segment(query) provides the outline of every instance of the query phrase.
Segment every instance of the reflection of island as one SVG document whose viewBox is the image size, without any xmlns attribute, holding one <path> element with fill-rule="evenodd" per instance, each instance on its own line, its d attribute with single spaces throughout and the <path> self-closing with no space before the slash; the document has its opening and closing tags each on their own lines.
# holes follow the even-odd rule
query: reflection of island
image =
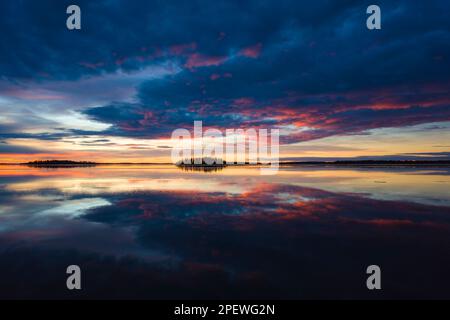
<svg viewBox="0 0 450 320">
<path fill-rule="evenodd" d="M 216 172 L 220 171 L 224 169 L 224 166 L 197 166 L 181 165 L 183 166 L 178 166 L 181 170 L 189 172 L 194 172 L 192 171 L 201 172 Z"/>
<path fill-rule="evenodd" d="M 43 161 L 35 161 L 26 163 L 25 165 L 32 167 L 45 168 L 61 168 L 61 167 L 65 168 L 86 167 L 91 167 L 96 166 L 96 163 L 94 162 L 80 161 L 82 162 L 67 160 L 45 160 Z"/>
</svg>

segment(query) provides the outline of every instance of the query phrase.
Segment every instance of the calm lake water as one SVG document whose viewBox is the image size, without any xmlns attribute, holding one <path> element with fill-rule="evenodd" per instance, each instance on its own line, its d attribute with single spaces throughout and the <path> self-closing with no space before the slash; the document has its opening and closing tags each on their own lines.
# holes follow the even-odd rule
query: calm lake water
<svg viewBox="0 0 450 320">
<path fill-rule="evenodd" d="M 282 168 L 276 176 L 261 176 L 258 167 L 229 167 L 216 172 L 195 172 L 183 171 L 173 166 L 112 166 L 64 169 L 42 169 L 19 166 L 0 166 L 0 298 L 151 298 L 156 299 L 179 298 L 286 298 L 290 299 L 333 298 L 450 298 L 450 172 L 448 168 L 403 169 L 378 168 L 374 169 L 294 167 Z M 83 290 L 75 292 L 66 290 L 66 267 L 73 264 L 81 266 Z M 382 290 L 374 292 L 366 289 L 366 267 L 373 264 L 380 265 L 382 272 Z"/>
</svg>

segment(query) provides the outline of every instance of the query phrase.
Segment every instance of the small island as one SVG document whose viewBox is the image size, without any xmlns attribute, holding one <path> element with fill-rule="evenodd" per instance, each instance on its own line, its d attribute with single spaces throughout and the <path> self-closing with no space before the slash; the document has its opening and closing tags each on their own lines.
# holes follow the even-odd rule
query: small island
<svg viewBox="0 0 450 320">
<path fill-rule="evenodd" d="M 31 167 L 42 168 L 66 168 L 87 167 L 93 167 L 97 165 L 97 163 L 93 162 L 83 161 L 61 160 L 45 160 L 41 161 L 34 161 L 23 164 Z"/>
<path fill-rule="evenodd" d="M 200 171 L 209 172 L 221 170 L 227 166 L 226 162 L 224 160 L 216 158 L 192 158 L 188 159 L 184 159 L 177 162 L 176 166 L 186 171 Z"/>
</svg>

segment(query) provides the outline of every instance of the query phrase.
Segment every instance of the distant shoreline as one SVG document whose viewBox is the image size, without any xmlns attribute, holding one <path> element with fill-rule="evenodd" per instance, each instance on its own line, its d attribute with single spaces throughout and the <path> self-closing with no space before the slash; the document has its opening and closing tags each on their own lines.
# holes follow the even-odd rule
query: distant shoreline
<svg viewBox="0 0 450 320">
<path fill-rule="evenodd" d="M 280 163 L 280 166 L 311 166 L 334 167 L 399 167 L 450 167 L 450 160 L 439 160 L 435 161 L 427 160 L 401 160 L 403 161 L 395 160 L 360 160 L 358 161 L 342 161 L 320 162 L 313 161 L 303 162 L 286 162 Z"/>
<path fill-rule="evenodd" d="M 403 161 L 395 160 L 390 161 L 388 160 L 364 160 L 362 161 L 292 161 L 280 162 L 279 166 L 283 167 L 290 166 L 301 166 L 340 167 L 419 167 L 450 167 L 450 160 L 439 160 L 435 161 L 425 160 L 407 160 Z M 32 167 L 49 168 L 89 167 L 103 166 L 124 165 L 134 166 L 139 165 L 145 166 L 158 165 L 175 165 L 171 163 L 132 163 L 128 162 L 114 163 L 88 162 L 64 161 L 32 161 L 34 162 L 20 163 L 0 163 L 0 165 L 19 165 Z M 247 164 L 227 164 L 222 167 L 262 166 L 262 164 Z M 195 165 L 199 167 L 203 165 Z"/>
</svg>

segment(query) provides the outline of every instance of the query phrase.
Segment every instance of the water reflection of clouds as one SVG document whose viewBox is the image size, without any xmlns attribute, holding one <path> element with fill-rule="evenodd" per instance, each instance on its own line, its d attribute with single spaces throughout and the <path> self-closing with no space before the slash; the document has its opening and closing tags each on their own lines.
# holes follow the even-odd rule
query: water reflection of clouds
<svg viewBox="0 0 450 320">
<path fill-rule="evenodd" d="M 0 184 L 3 179 L 4 187 L 14 192 L 41 191 L 49 192 L 53 190 L 69 194 L 88 194 L 97 195 L 138 191 L 176 191 L 225 192 L 235 194 L 244 193 L 255 186 L 265 183 L 283 184 L 316 188 L 333 192 L 348 193 L 357 193 L 374 199 L 417 202 L 427 204 L 450 205 L 450 191 L 442 186 L 450 183 L 450 177 L 447 170 L 433 169 L 408 170 L 402 169 L 367 169 L 359 170 L 347 168 L 343 169 L 294 168 L 290 167 L 282 168 L 276 176 L 267 177 L 259 176 L 259 168 L 251 168 L 229 167 L 219 173 L 184 172 L 172 166 L 149 166 L 141 168 L 125 167 L 112 168 L 104 167 L 79 170 L 78 169 L 36 170 L 38 174 L 34 175 L 27 171 L 28 179 L 24 176 L 16 176 L 17 180 L 11 180 L 0 167 Z"/>
<path fill-rule="evenodd" d="M 352 173 L 351 180 L 360 181 L 347 192 L 326 191 L 320 188 L 331 171 L 310 171 L 266 179 L 256 175 L 184 173 L 176 177 L 169 170 L 161 170 L 85 172 L 86 177 L 53 176 L 7 183 L 0 190 L 0 258 L 9 263 L 11 270 L 0 266 L 2 274 L 15 275 L 23 263 L 46 270 L 48 281 L 52 281 L 52 272 L 57 272 L 59 264 L 76 262 L 103 273 L 105 277 L 91 278 L 93 285 L 87 292 L 102 297 L 217 297 L 343 297 L 361 296 L 360 279 L 355 277 L 362 265 L 378 262 L 394 273 L 404 269 L 404 264 L 412 265 L 407 276 L 412 278 L 429 273 L 435 296 L 442 297 L 450 260 L 445 254 L 450 246 L 450 207 L 416 203 L 408 200 L 416 193 L 436 179 L 415 174 L 413 179 L 398 173 Z M 369 198 L 361 192 L 371 179 L 379 179 L 381 174 L 388 182 L 387 191 L 394 181 L 406 189 L 403 200 L 387 201 Z M 396 282 L 396 289 L 386 294 L 420 295 L 427 283 L 414 288 L 401 279 Z M 106 277 L 113 277 L 119 289 L 107 291 Z M 346 185 L 348 181 L 342 171 L 330 180 Z M 14 283 L 7 277 L 1 282 L 14 293 Z M 65 295 L 56 285 L 49 295 Z M 30 279 L 27 292 L 33 294 L 33 283 Z M 433 196 L 441 200 L 439 192 Z M 53 262 L 45 265 L 45 258 Z M 331 291 L 320 291 L 321 286 Z M 448 180 L 443 174 L 439 179 Z M 419 185 L 408 185 L 412 181 Z"/>
<path fill-rule="evenodd" d="M 64 215 L 68 216 L 72 218 L 78 217 L 84 214 L 87 210 L 92 209 L 98 207 L 110 205 L 111 203 L 101 198 L 83 198 L 85 199 L 66 200 L 57 206 L 40 212 L 37 214 L 42 215 L 59 215 L 63 216 Z"/>
<path fill-rule="evenodd" d="M 436 207 L 412 203 L 374 200 L 350 194 L 337 194 L 316 189 L 292 186 L 263 184 L 245 193 L 231 196 L 225 193 L 174 192 L 168 193 L 150 192 L 116 195 L 109 199 L 115 204 L 111 207 L 102 207 L 92 210 L 85 218 L 92 221 L 114 225 L 135 226 L 137 239 L 144 247 L 158 249 L 181 258 L 181 266 L 192 265 L 196 268 L 194 273 L 216 270 L 219 274 L 223 272 L 232 278 L 234 273 L 242 277 L 255 277 L 257 283 L 271 286 L 275 281 L 281 281 L 282 290 L 293 290 L 286 282 L 291 281 L 295 283 L 304 278 L 298 271 L 314 266 L 319 274 L 327 274 L 327 265 L 351 264 L 348 260 L 359 254 L 361 260 L 368 261 L 374 257 L 386 265 L 395 264 L 428 254 L 429 249 L 439 243 L 442 249 L 449 244 L 450 207 Z M 409 252 L 419 240 L 422 247 L 416 252 Z M 284 198 L 290 196 L 297 201 L 276 201 Z M 428 259 L 428 268 L 434 264 Z M 238 209 L 240 214 L 231 214 Z M 444 258 L 444 264 L 449 263 L 448 259 Z"/>
</svg>

